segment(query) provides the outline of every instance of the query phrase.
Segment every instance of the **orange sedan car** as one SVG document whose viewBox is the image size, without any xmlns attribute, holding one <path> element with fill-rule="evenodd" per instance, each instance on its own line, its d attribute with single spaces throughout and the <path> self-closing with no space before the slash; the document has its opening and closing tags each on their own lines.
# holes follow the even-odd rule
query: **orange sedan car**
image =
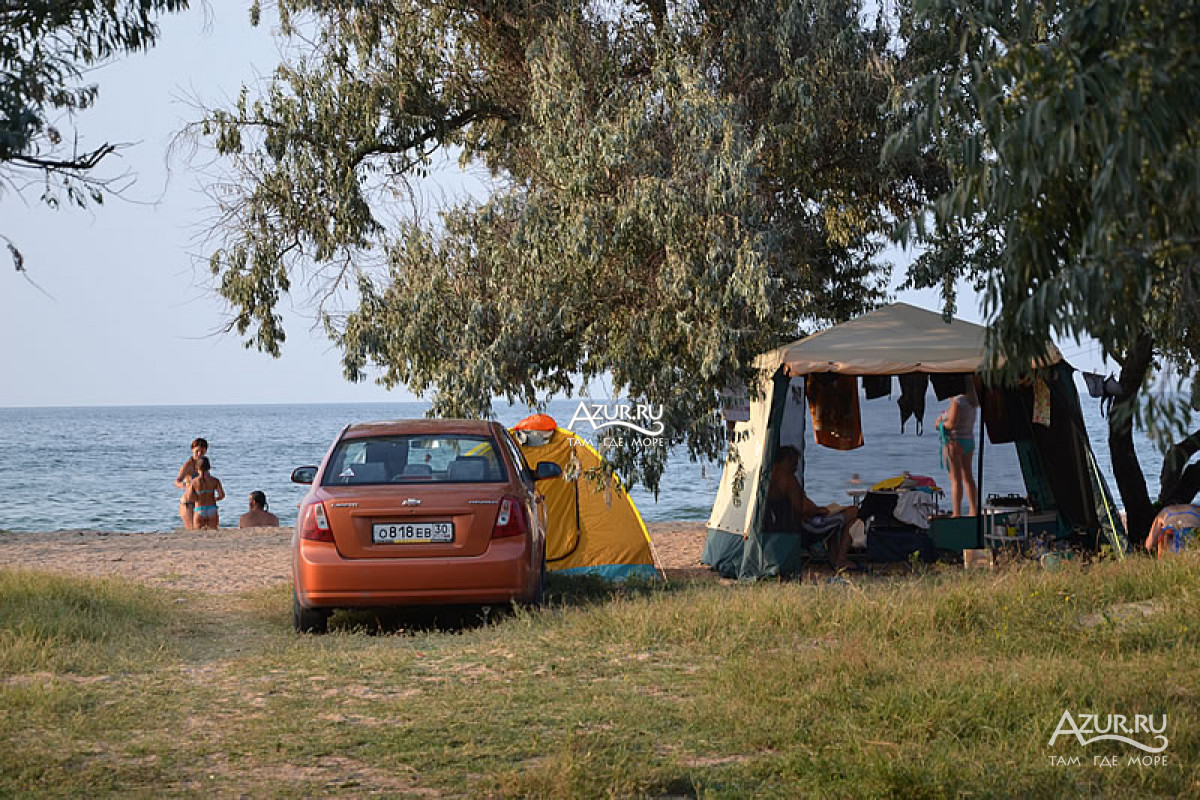
<svg viewBox="0 0 1200 800">
<path fill-rule="evenodd" d="M 294 469 L 291 480 L 313 486 L 302 501 L 292 545 L 295 629 L 304 632 L 323 632 L 334 608 L 541 602 L 545 573 L 545 506 L 534 482 L 562 475 L 559 465 L 543 461 L 531 472 L 510 433 L 497 422 L 457 420 L 411 420 L 350 425 L 342 430 L 320 466 Z"/>
</svg>

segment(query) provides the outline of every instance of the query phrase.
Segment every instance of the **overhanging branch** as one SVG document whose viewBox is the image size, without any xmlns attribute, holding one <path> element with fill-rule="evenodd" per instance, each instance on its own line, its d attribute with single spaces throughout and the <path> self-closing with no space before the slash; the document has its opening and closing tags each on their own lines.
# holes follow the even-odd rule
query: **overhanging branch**
<svg viewBox="0 0 1200 800">
<path fill-rule="evenodd" d="M 87 171 L 95 168 L 103 159 L 116 151 L 120 146 L 106 143 L 97 149 L 71 159 L 50 159 L 27 155 L 14 155 L 8 159 L 7 163 L 30 168 L 47 170 L 55 173 Z"/>
</svg>

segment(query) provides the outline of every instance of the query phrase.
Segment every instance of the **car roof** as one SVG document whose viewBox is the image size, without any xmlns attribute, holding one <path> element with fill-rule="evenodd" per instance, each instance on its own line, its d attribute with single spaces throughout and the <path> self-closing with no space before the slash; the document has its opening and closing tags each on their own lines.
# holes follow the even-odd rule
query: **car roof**
<svg viewBox="0 0 1200 800">
<path fill-rule="evenodd" d="M 341 438 L 367 438 L 380 436 L 413 434 L 413 435 L 458 434 L 492 436 L 494 422 L 485 420 L 445 419 L 423 419 L 412 419 L 356 423 L 349 426 Z"/>
</svg>

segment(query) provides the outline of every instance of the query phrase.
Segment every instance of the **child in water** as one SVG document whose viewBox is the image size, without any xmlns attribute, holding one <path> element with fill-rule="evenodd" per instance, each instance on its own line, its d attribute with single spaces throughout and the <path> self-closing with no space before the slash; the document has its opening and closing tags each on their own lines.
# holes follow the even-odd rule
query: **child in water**
<svg viewBox="0 0 1200 800">
<path fill-rule="evenodd" d="M 217 529 L 219 525 L 219 513 L 217 503 L 226 496 L 220 481 L 211 475 L 211 466 L 208 457 L 200 457 L 197 463 L 199 476 L 188 482 L 188 488 L 184 496 L 185 501 L 194 503 L 193 529 Z"/>
</svg>

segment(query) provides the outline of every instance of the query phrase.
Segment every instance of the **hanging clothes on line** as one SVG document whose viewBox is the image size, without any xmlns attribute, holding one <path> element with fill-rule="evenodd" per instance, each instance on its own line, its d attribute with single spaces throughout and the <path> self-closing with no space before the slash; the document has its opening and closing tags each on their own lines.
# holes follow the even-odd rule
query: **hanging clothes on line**
<svg viewBox="0 0 1200 800">
<path fill-rule="evenodd" d="M 862 378 L 864 393 L 867 399 L 875 399 L 891 395 L 892 383 L 892 379 L 890 375 L 867 375 Z"/>
<path fill-rule="evenodd" d="M 1115 376 L 1111 375 L 1105 377 L 1099 374 L 1084 372 L 1082 374 L 1090 397 L 1102 400 L 1100 404 L 1102 419 L 1110 413 L 1115 400 L 1124 398 L 1125 393 L 1123 388 Z"/>
<path fill-rule="evenodd" d="M 807 376 L 808 399 L 812 417 L 814 440 L 819 444 L 838 450 L 851 450 L 862 446 L 863 442 L 858 395 L 858 383 L 855 376 L 830 373 L 820 373 Z"/>
<path fill-rule="evenodd" d="M 1033 423 L 1047 427 L 1051 425 L 1051 406 L 1050 387 L 1040 375 L 1034 378 L 1034 405 L 1032 417 Z"/>
<path fill-rule="evenodd" d="M 942 401 L 965 393 L 969 376 L 962 373 L 948 373 L 944 374 L 932 374 L 930 377 L 937 400 Z"/>
<path fill-rule="evenodd" d="M 1010 418 L 1008 391 L 998 386 L 985 386 L 982 393 L 981 410 L 989 440 L 993 444 L 1013 443 L 1018 439 L 1013 427 Z"/>
<path fill-rule="evenodd" d="M 897 401 L 901 417 L 901 433 L 905 433 L 905 426 L 909 417 L 914 417 L 916 421 L 915 427 L 917 435 L 923 435 L 923 419 L 925 411 L 926 395 L 930 377 L 924 373 L 908 373 L 899 376 L 900 396 Z"/>
</svg>

